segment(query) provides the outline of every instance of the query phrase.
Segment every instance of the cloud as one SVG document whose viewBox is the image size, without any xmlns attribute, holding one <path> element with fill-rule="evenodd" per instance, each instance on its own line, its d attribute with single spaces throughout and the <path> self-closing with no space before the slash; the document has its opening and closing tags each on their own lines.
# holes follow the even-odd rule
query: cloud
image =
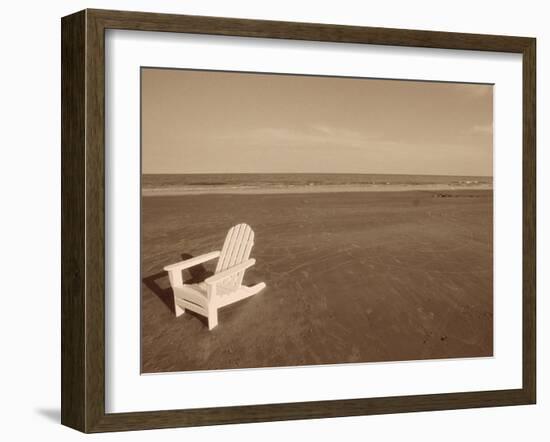
<svg viewBox="0 0 550 442">
<path fill-rule="evenodd" d="M 380 136 L 376 134 L 367 134 L 354 130 L 322 124 L 313 124 L 305 126 L 292 128 L 288 127 L 266 127 L 256 128 L 236 133 L 231 133 L 213 134 L 218 140 L 230 140 L 256 144 L 267 143 L 274 144 L 298 146 L 326 145 L 363 146 L 367 142 L 380 139 Z"/>
</svg>

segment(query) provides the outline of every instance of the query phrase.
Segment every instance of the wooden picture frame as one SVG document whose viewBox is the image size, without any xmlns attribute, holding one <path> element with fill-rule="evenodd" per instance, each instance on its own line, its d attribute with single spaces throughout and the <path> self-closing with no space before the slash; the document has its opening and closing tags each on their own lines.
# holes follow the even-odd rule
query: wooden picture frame
<svg viewBox="0 0 550 442">
<path fill-rule="evenodd" d="M 84 432 L 99 432 L 300 419 L 530 404 L 536 401 L 536 312 L 535 299 L 536 277 L 536 119 L 536 42 L 534 38 L 302 23 L 99 10 L 85 10 L 62 18 L 62 407 L 61 416 L 62 424 Z M 523 200 L 523 385 L 518 389 L 324 401 L 107 414 L 105 408 L 105 187 L 105 29 L 116 29 L 316 41 L 517 53 L 523 56 Z"/>
</svg>

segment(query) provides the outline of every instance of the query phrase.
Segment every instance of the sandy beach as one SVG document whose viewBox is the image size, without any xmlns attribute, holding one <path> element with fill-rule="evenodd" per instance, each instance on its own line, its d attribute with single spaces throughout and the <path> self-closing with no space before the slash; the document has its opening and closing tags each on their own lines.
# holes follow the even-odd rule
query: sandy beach
<svg viewBox="0 0 550 442">
<path fill-rule="evenodd" d="M 142 201 L 142 373 L 158 372 L 427 359 L 491 356 L 493 351 L 492 244 L 492 191 L 470 190 L 431 192 L 370 192 L 240 195 L 198 195 L 146 197 Z M 167 276 L 161 269 L 167 264 L 220 248 L 228 228 L 240 222 L 249 223 L 257 233 L 252 255 L 258 263 L 245 274 L 246 285 L 264 281 L 268 287 L 258 295 L 220 310 L 218 327 L 209 333 L 204 318 L 190 312 L 176 319 Z M 194 269 L 187 279 L 198 280 L 213 271 L 215 262 Z"/>
</svg>

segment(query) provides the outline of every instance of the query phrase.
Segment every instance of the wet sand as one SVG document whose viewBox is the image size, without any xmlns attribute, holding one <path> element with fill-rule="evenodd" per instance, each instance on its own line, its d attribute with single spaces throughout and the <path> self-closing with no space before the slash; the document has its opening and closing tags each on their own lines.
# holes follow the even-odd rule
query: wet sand
<svg viewBox="0 0 550 442">
<path fill-rule="evenodd" d="M 291 186 L 273 186 L 268 188 L 260 186 L 255 186 L 243 187 L 245 186 L 232 187 L 227 185 L 213 186 L 195 186 L 180 187 L 176 186 L 142 189 L 142 196 L 146 197 L 159 196 L 177 196 L 207 194 L 284 194 L 307 193 L 332 193 L 365 192 L 385 192 L 408 191 L 441 191 L 446 192 L 456 190 L 491 190 L 492 184 L 484 184 L 454 185 L 449 184 L 444 186 L 440 184 L 389 184 L 355 185 L 340 185 L 336 184 L 326 185 L 305 186 L 301 185 Z"/>
<path fill-rule="evenodd" d="M 492 191 L 467 189 L 436 191 L 261 194 L 226 194 L 142 197 L 142 373 L 174 371 L 222 369 L 491 356 L 493 351 Z M 264 280 L 268 287 L 255 296 L 220 310 L 218 327 L 209 332 L 204 318 L 189 312 L 178 318 L 174 317 L 172 294 L 163 266 L 185 258 L 220 249 L 227 230 L 239 222 L 250 223 L 256 234 L 252 255 L 258 262 L 244 275 L 247 286 Z M 215 260 L 184 275 L 190 280 L 199 280 L 213 271 Z"/>
</svg>

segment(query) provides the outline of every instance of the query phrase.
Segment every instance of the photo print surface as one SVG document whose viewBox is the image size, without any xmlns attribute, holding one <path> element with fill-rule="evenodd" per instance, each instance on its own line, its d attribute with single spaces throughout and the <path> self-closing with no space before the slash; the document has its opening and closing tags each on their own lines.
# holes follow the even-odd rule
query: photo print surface
<svg viewBox="0 0 550 442">
<path fill-rule="evenodd" d="M 481 357 L 493 356 L 493 85 L 479 84 L 153 68 L 141 68 L 141 372 L 147 373 Z"/>
</svg>

